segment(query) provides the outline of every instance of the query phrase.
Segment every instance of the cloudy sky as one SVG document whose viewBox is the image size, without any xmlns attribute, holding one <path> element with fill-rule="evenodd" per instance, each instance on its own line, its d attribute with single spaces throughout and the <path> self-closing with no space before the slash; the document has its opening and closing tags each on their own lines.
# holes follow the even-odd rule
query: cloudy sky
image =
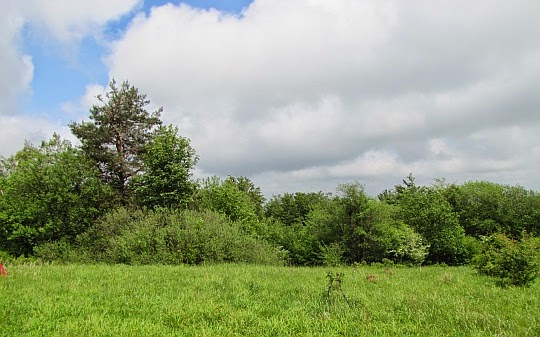
<svg viewBox="0 0 540 337">
<path fill-rule="evenodd" d="M 26 139 L 36 144 L 56 132 L 75 142 L 66 124 L 85 119 L 96 95 L 104 92 L 110 79 L 128 80 L 151 98 L 153 106 L 164 106 L 163 121 L 168 124 L 177 124 L 201 157 L 195 176 L 248 176 L 268 195 L 299 191 L 333 191 L 338 183 L 360 181 L 371 196 L 392 187 L 411 172 L 420 184 L 431 184 L 436 177 L 459 183 L 471 180 L 486 180 L 540 190 L 540 1 L 528 0 L 439 0 L 253 0 L 146 1 L 138 0 L 0 0 L 0 155 L 8 156 L 21 149 Z"/>
</svg>

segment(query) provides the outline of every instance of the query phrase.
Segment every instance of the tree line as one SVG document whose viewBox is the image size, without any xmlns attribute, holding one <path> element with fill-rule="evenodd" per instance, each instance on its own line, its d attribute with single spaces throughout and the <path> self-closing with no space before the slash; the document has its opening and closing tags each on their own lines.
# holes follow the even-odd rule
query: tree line
<svg viewBox="0 0 540 337">
<path fill-rule="evenodd" d="M 89 121 L 70 123 L 71 132 L 81 141 L 78 147 L 56 135 L 37 146 L 27 143 L 17 154 L 0 160 L 0 253 L 6 256 L 35 256 L 48 260 L 74 262 L 198 264 L 208 262 L 286 263 L 292 265 L 325 265 L 388 262 L 414 265 L 440 263 L 454 265 L 470 263 L 484 248 L 488 238 L 500 238 L 489 241 L 516 242 L 540 236 L 540 193 L 520 187 L 484 181 L 471 181 L 460 185 L 439 179 L 432 186 L 417 186 L 412 173 L 399 184 L 375 197 L 369 197 L 359 182 L 340 184 L 333 193 L 287 193 L 265 200 L 261 190 L 247 177 L 193 179 L 192 172 L 199 158 L 187 138 L 180 136 L 177 126 L 163 125 L 161 118 L 162 108 L 148 112 L 149 100 L 127 81 L 119 85 L 113 80 L 106 95 L 90 110 Z"/>
</svg>

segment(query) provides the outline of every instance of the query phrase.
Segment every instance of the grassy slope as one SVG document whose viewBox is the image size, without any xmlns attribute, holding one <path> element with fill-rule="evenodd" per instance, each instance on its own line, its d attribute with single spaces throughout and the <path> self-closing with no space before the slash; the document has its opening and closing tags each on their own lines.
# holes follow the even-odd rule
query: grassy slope
<svg viewBox="0 0 540 337">
<path fill-rule="evenodd" d="M 535 282 L 531 288 L 497 288 L 490 279 L 479 276 L 467 267 L 451 268 L 437 267 L 385 269 L 381 267 L 333 268 L 345 273 L 343 289 L 349 299 L 348 304 L 337 290 L 329 299 L 324 295 L 328 281 L 325 274 L 332 268 L 295 268 L 235 265 L 199 266 L 47 266 L 20 265 L 8 267 L 9 277 L 0 279 L 0 336 L 275 336 L 540 336 L 540 282 Z M 375 280 L 368 281 L 368 275 L 375 275 Z"/>
</svg>

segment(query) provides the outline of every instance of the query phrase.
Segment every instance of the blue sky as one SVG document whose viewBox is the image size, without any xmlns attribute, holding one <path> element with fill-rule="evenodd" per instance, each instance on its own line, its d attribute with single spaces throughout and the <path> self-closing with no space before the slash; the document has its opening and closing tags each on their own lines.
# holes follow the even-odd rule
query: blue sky
<svg viewBox="0 0 540 337">
<path fill-rule="evenodd" d="M 64 46 L 51 39 L 43 40 L 43 36 L 37 36 L 28 26 L 23 33 L 24 52 L 32 56 L 34 67 L 34 76 L 32 82 L 32 94 L 22 96 L 22 109 L 33 115 L 52 115 L 66 123 L 70 122 L 70 116 L 65 116 L 61 111 L 61 106 L 65 102 L 84 95 L 87 83 L 99 83 L 105 86 L 109 79 L 108 70 L 101 60 L 108 52 L 107 42 L 121 36 L 134 15 L 141 11 L 149 14 L 152 7 L 158 7 L 170 3 L 176 4 L 184 3 L 196 8 L 206 9 L 213 8 L 223 11 L 238 14 L 252 2 L 248 0 L 201 0 L 183 1 L 147 0 L 143 2 L 143 7 L 125 15 L 121 19 L 109 23 L 104 29 L 104 41 L 99 41 L 91 37 L 86 37 L 76 45 Z"/>
<path fill-rule="evenodd" d="M 77 144 L 68 127 L 69 121 L 86 119 L 96 96 L 105 92 L 111 75 L 120 81 L 128 80 L 152 101 L 153 107 L 164 106 L 163 122 L 177 125 L 183 135 L 189 138 L 200 157 L 194 176 L 248 176 L 268 195 L 299 191 L 333 191 L 338 183 L 359 181 L 371 196 L 398 183 L 411 172 L 419 184 L 431 184 L 436 177 L 459 183 L 471 180 L 487 180 L 540 190 L 540 121 L 538 88 L 540 83 L 540 3 L 528 0 L 476 2 L 461 0 L 408 0 L 327 0 L 188 1 L 181 7 L 178 2 L 130 0 L 42 0 L 0 1 L 0 156 L 10 156 L 20 149 L 26 140 L 36 144 L 56 133 Z"/>
</svg>

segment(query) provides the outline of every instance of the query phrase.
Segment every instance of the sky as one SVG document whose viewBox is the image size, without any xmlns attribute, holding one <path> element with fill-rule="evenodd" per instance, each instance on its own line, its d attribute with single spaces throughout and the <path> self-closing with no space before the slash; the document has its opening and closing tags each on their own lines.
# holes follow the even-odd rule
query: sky
<svg viewBox="0 0 540 337">
<path fill-rule="evenodd" d="M 360 182 L 371 196 L 397 185 L 411 172 L 419 184 L 431 185 L 437 177 L 457 184 L 481 179 L 540 191 L 540 2 L 529 0 L 439 0 L 286 0 L 194 0 L 190 1 L 96 0 L 0 0 L 0 156 L 8 157 L 22 148 L 26 140 L 37 145 L 55 132 L 77 144 L 67 125 L 71 122 L 87 120 L 91 106 L 98 103 L 95 97 L 106 92 L 110 79 L 127 80 L 152 100 L 150 111 L 163 106 L 163 123 L 178 125 L 181 134 L 190 139 L 200 158 L 193 176 L 247 176 L 268 196 L 286 193 L 318 191 L 333 192 L 340 183 Z"/>
</svg>

